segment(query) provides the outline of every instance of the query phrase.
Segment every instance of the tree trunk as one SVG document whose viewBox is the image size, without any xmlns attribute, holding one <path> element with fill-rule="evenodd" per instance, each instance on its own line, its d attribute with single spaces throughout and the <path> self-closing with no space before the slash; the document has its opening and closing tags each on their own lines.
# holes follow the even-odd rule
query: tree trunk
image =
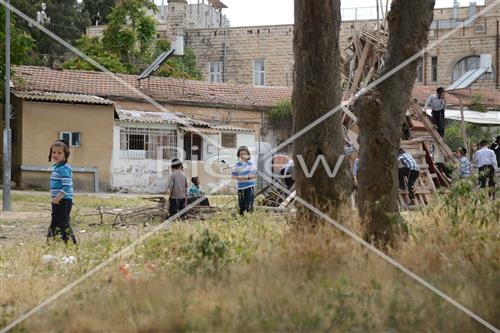
<svg viewBox="0 0 500 333">
<path fill-rule="evenodd" d="M 338 105 L 341 101 L 339 36 L 340 22 L 340 0 L 295 0 L 295 25 L 294 38 L 295 74 L 292 100 L 294 111 L 293 122 L 294 132 L 297 132 Z M 294 145 L 294 155 L 296 186 L 297 194 L 312 205 L 333 218 L 337 217 L 340 209 L 346 201 L 351 189 L 348 161 L 345 159 L 335 177 L 329 176 L 324 164 L 320 162 L 312 177 L 307 175 L 307 170 L 311 171 L 316 161 L 323 157 L 332 171 L 344 149 L 341 121 L 341 113 L 338 112 L 298 138 Z M 298 216 L 303 225 L 316 225 L 320 218 L 304 206 L 298 206 Z M 301 167 L 301 159 L 308 170 Z"/>
<path fill-rule="evenodd" d="M 369 239 L 386 244 L 392 241 L 395 232 L 402 230 L 400 222 L 402 221 L 398 208 L 397 193 L 398 184 L 397 175 L 398 162 L 397 158 L 400 145 L 401 130 L 406 111 L 410 100 L 417 73 L 417 59 L 401 69 L 361 97 L 353 106 L 359 115 L 360 142 L 359 202 L 358 207 L 365 231 L 365 236 Z M 384 59 L 385 66 L 381 76 L 390 71 L 425 47 L 427 40 L 428 30 L 433 18 L 434 0 L 407 1 L 393 0 L 388 18 L 389 26 L 389 40 Z"/>
</svg>

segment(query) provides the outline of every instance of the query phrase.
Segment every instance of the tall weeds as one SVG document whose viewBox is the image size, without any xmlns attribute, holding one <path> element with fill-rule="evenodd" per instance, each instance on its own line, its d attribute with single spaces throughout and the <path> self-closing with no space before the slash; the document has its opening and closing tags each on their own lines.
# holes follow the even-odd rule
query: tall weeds
<svg viewBox="0 0 500 333">
<path fill-rule="evenodd" d="M 178 222 L 170 229 L 152 237 L 136 248 L 133 255 L 113 264 L 23 324 L 25 330 L 62 332 L 119 331 L 149 332 L 172 331 L 216 331 L 273 332 L 279 331 L 328 332 L 487 332 L 485 328 L 445 301 L 331 226 L 322 226 L 313 233 L 300 232 L 283 218 L 258 212 L 245 218 L 235 218 L 227 212 L 215 215 L 208 221 Z M 389 251 L 391 256 L 495 326 L 500 327 L 500 243 L 499 202 L 490 201 L 484 193 L 474 193 L 467 184 L 460 184 L 447 195 L 436 198 L 435 203 L 406 216 L 410 236 Z M 1 317 L 11 319 L 98 263 L 105 256 L 131 240 L 119 240 L 101 233 L 101 238 L 81 244 L 80 248 L 42 247 L 38 245 L 2 250 L 2 309 L 10 309 Z M 71 253 L 78 258 L 74 265 L 42 264 L 39 257 L 48 252 L 63 254 Z M 342 222 L 359 233 L 357 218 L 351 217 Z"/>
</svg>

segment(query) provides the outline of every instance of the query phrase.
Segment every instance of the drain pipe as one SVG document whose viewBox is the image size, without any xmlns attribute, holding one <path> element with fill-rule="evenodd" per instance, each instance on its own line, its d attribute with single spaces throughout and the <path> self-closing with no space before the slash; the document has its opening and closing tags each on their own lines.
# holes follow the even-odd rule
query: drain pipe
<svg viewBox="0 0 500 333">
<path fill-rule="evenodd" d="M 500 65 L 499 55 L 500 43 L 499 20 L 497 20 L 496 23 L 496 88 L 499 89 L 500 87 L 499 81 Z"/>
<path fill-rule="evenodd" d="M 93 174 L 94 182 L 94 192 L 99 192 L 99 174 L 96 168 L 94 167 L 72 167 L 73 174 L 74 173 L 91 173 Z M 52 167 L 41 166 L 29 165 L 21 165 L 20 168 L 21 171 L 44 172 L 52 172 Z"/>
</svg>

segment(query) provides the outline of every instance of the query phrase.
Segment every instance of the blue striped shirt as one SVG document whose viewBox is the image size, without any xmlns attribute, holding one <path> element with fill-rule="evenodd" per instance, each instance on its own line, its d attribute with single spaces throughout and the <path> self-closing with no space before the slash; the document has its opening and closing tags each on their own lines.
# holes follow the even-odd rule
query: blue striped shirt
<svg viewBox="0 0 500 333">
<path fill-rule="evenodd" d="M 247 176 L 256 175 L 257 171 L 255 166 L 252 161 L 242 162 L 240 159 L 234 166 L 232 172 L 232 177 L 243 177 Z M 255 186 L 255 178 L 248 180 L 237 180 L 238 190 L 240 190 Z"/>
<path fill-rule="evenodd" d="M 419 167 L 418 164 L 412 156 L 408 153 L 401 153 L 403 154 L 399 154 L 398 158 L 404 166 L 411 170 L 418 171 L 419 171 Z"/>
<path fill-rule="evenodd" d="M 459 174 L 460 172 L 460 178 L 465 178 L 471 176 L 472 172 L 472 166 L 468 158 L 464 156 L 462 156 L 459 161 L 460 163 L 460 169 Z"/>
<path fill-rule="evenodd" d="M 61 192 L 65 194 L 64 199 L 72 199 L 73 197 L 72 168 L 66 163 L 60 163 L 54 165 L 50 180 L 50 187 L 51 197 L 54 198 Z"/>
</svg>

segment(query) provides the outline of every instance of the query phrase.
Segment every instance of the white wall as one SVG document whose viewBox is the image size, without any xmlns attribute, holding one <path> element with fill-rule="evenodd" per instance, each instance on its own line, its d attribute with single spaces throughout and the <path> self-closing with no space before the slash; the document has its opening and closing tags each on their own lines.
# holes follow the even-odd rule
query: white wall
<svg viewBox="0 0 500 333">
<path fill-rule="evenodd" d="M 165 192 L 168 178 L 170 171 L 167 161 L 151 159 L 133 159 L 120 157 L 120 125 L 130 127 L 176 129 L 175 125 L 169 125 L 165 126 L 142 124 L 115 122 L 113 129 L 113 145 L 112 160 L 110 168 L 111 180 L 111 189 L 139 193 L 161 193 Z M 178 146 L 183 147 L 182 138 L 178 130 Z"/>
<path fill-rule="evenodd" d="M 113 147 L 111 169 L 111 187 L 115 190 L 119 190 L 137 193 L 164 193 L 170 173 L 169 161 L 159 161 L 151 159 L 133 159 L 120 157 L 120 126 L 151 128 L 176 129 L 176 125 L 137 124 L 116 121 L 113 130 Z M 234 193 L 236 185 L 233 180 L 224 186 L 220 186 L 228 181 L 233 166 L 237 159 L 236 154 L 237 148 L 220 149 L 203 137 L 203 161 L 184 161 L 185 172 L 189 181 L 192 176 L 199 176 L 202 184 L 202 190 L 208 192 L 218 189 L 217 193 Z M 259 146 L 255 139 L 255 134 L 237 133 L 237 147 L 244 145 L 249 147 L 254 163 L 258 166 L 258 154 Z M 183 148 L 183 134 L 178 130 L 178 146 Z M 220 142 L 220 134 L 210 134 L 209 137 L 216 142 Z M 261 142 L 261 153 L 269 152 L 269 147 Z M 220 163 L 221 159 L 227 163 Z"/>
</svg>

